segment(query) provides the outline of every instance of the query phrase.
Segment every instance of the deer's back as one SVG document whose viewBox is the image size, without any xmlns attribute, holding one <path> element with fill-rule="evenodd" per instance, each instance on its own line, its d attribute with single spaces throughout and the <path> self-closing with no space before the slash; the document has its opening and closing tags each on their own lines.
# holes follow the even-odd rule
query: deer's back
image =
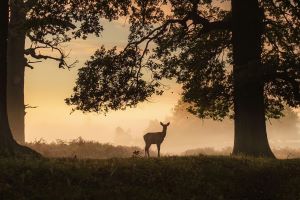
<svg viewBox="0 0 300 200">
<path fill-rule="evenodd" d="M 147 133 L 144 135 L 144 139 L 146 143 L 149 142 L 147 143 L 156 144 L 161 143 L 164 139 L 165 136 L 164 135 L 162 132 L 149 132 L 151 133 Z"/>
</svg>

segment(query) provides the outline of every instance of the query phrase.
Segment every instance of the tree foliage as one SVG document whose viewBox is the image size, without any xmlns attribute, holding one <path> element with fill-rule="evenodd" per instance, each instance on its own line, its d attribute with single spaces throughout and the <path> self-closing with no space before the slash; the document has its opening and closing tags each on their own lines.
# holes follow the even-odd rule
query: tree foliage
<svg viewBox="0 0 300 200">
<path fill-rule="evenodd" d="M 59 68 L 70 68 L 74 66 L 77 61 L 72 63 L 68 58 L 70 53 L 66 51 L 66 43 L 72 40 L 79 39 L 86 39 L 89 35 L 100 36 L 103 29 L 102 23 L 104 19 L 109 20 L 114 20 L 127 13 L 127 8 L 130 4 L 130 0 L 111 1 L 103 0 L 49 0 L 45 1 L 41 0 L 9 0 L 10 12 L 8 50 L 8 65 L 10 66 L 8 70 L 8 106 L 9 120 L 12 121 L 11 128 L 15 139 L 19 142 L 25 142 L 25 109 L 29 107 L 24 101 L 24 79 L 25 67 L 34 68 L 34 63 L 40 63 L 45 60 L 53 60 L 58 64 Z"/>
<path fill-rule="evenodd" d="M 73 95 L 66 100 L 67 104 L 73 105 L 75 110 L 103 112 L 134 106 L 138 103 L 147 100 L 152 94 L 162 94 L 164 89 L 162 79 L 173 79 L 182 84 L 183 90 L 182 94 L 184 101 L 191 103 L 190 112 L 202 118 L 222 119 L 227 116 L 233 116 L 233 69 L 232 46 L 231 11 L 224 8 L 226 1 L 198 0 L 135 0 L 130 10 L 130 33 L 127 46 L 119 52 L 115 49 L 107 50 L 103 47 L 94 54 L 84 67 L 80 69 Z M 299 2 L 292 0 L 260 0 L 261 16 L 263 20 L 262 55 L 262 64 L 260 68 L 263 72 L 265 88 L 264 92 L 266 111 L 266 117 L 277 118 L 281 116 L 285 104 L 292 107 L 298 107 L 300 103 L 299 83 L 300 79 L 300 36 L 299 32 L 300 20 Z M 256 78 L 248 76 L 249 80 Z"/>
<path fill-rule="evenodd" d="M 18 11 L 24 13 L 25 17 L 24 27 L 19 27 L 12 24 L 10 25 L 11 33 L 18 31 L 20 28 L 26 32 L 26 35 L 30 42 L 30 47 L 25 50 L 25 56 L 27 57 L 27 61 L 26 65 L 31 68 L 34 66 L 30 65 L 38 60 L 49 59 L 58 61 L 60 68 L 70 67 L 73 65 L 66 62 L 68 55 L 64 50 L 62 44 L 71 40 L 79 38 L 86 39 L 89 34 L 93 34 L 99 37 L 103 27 L 101 23 L 101 19 L 113 20 L 123 15 L 127 14 L 127 7 L 130 3 L 130 0 L 124 0 L 118 1 L 114 0 L 110 1 L 102 0 L 50 0 L 46 1 L 40 0 L 30 0 L 20 1 L 12 0 L 10 6 L 16 6 Z M 46 49 L 53 51 L 56 56 L 46 53 Z M 31 58 L 35 61 L 30 61 Z"/>
</svg>

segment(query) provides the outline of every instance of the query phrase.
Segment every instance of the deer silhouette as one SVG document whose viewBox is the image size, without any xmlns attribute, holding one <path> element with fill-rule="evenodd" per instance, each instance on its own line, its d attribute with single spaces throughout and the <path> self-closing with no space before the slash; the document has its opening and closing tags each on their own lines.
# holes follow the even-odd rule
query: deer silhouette
<svg viewBox="0 0 300 200">
<path fill-rule="evenodd" d="M 147 133 L 142 137 L 144 137 L 145 145 L 145 158 L 146 156 L 150 157 L 149 150 L 149 149 L 152 144 L 156 144 L 157 145 L 158 157 L 160 157 L 160 148 L 161 144 L 164 140 L 165 136 L 166 136 L 167 128 L 170 124 L 170 122 L 166 123 L 168 124 L 163 124 L 161 121 L 160 124 L 163 128 L 164 129 L 160 132 L 151 132 Z"/>
</svg>

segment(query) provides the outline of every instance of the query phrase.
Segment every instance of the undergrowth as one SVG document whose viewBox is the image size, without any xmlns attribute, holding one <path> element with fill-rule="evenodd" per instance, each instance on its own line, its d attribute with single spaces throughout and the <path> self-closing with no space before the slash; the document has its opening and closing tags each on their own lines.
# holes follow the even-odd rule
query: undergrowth
<svg viewBox="0 0 300 200">
<path fill-rule="evenodd" d="M 167 157 L 146 159 L 142 158 L 127 158 L 96 160 L 87 159 L 42 159 L 36 160 L 0 159 L 0 199 L 18 200 L 25 199 L 41 199 L 45 200 L 60 199 L 103 199 L 107 200 L 114 199 L 136 199 L 140 200 L 167 199 L 174 200 L 199 199 L 258 200 L 300 200 L 300 160 L 295 159 L 283 160 L 274 160 L 270 159 L 216 156 L 188 156 L 186 157 Z"/>
</svg>

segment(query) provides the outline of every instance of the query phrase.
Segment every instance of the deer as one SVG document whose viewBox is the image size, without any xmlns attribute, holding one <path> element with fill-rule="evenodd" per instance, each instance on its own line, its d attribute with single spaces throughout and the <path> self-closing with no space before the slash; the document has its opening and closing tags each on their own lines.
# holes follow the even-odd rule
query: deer
<svg viewBox="0 0 300 200">
<path fill-rule="evenodd" d="M 163 128 L 164 129 L 160 132 L 151 132 L 147 133 L 143 136 L 145 143 L 145 158 L 146 156 L 150 157 L 149 150 L 149 149 L 152 144 L 156 144 L 157 145 L 158 157 L 160 157 L 160 148 L 161 144 L 164 140 L 165 136 L 166 136 L 167 128 L 170 124 L 170 122 L 166 123 L 168 124 L 163 124 L 161 121 L 160 124 Z"/>
</svg>

